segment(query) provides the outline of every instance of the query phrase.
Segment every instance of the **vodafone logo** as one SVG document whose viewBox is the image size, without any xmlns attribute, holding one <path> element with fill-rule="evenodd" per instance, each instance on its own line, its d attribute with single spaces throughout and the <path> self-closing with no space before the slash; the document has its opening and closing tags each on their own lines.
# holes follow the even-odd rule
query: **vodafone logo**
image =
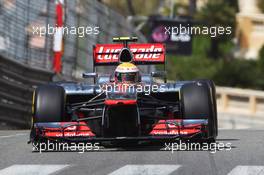
<svg viewBox="0 0 264 175">
<path fill-rule="evenodd" d="M 134 61 L 162 61 L 163 59 L 163 54 L 164 48 L 162 47 L 158 47 L 153 44 L 152 45 L 148 44 L 149 45 L 138 45 L 130 46 L 130 49 L 134 56 Z M 111 49 L 111 47 L 106 45 L 107 46 L 101 45 L 103 46 L 98 46 L 95 51 L 95 59 L 99 62 L 106 62 L 108 61 L 113 62 L 117 62 L 118 60 L 118 54 L 120 53 L 121 49 L 121 47 L 117 47 L 119 48 L 113 46 Z"/>
</svg>

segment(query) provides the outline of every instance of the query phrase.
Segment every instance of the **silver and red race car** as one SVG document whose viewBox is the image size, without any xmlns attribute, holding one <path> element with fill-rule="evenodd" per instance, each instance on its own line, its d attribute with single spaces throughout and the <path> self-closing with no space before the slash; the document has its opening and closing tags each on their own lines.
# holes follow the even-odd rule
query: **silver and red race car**
<svg viewBox="0 0 264 175">
<path fill-rule="evenodd" d="M 33 97 L 33 122 L 31 130 L 30 139 L 33 142 L 39 142 L 44 140 L 102 142 L 106 141 L 118 143 L 118 141 L 155 141 L 176 140 L 180 139 L 187 140 L 196 139 L 206 142 L 210 142 L 215 141 L 218 133 L 216 100 L 214 83 L 210 80 L 179 81 L 171 83 L 166 83 L 165 65 L 165 45 L 158 43 L 148 43 L 142 44 L 130 42 L 136 42 L 138 38 L 132 37 L 122 37 L 112 39 L 119 44 L 99 44 L 95 45 L 93 50 L 94 72 L 82 74 L 84 78 L 93 78 L 95 83 L 79 82 L 60 82 L 40 86 L 36 88 Z M 152 72 L 148 74 L 141 73 L 136 65 L 149 65 L 152 64 L 164 64 L 164 71 Z M 105 75 L 96 71 L 97 66 L 107 66 L 110 65 L 118 65 L 113 74 Z M 157 77 L 163 78 L 164 82 L 156 82 Z"/>
</svg>

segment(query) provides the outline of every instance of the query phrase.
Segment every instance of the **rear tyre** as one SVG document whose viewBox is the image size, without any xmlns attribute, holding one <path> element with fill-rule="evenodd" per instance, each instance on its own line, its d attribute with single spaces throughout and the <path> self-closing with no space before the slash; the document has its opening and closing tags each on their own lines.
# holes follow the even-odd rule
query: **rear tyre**
<svg viewBox="0 0 264 175">
<path fill-rule="evenodd" d="M 33 109 L 33 116 L 34 122 L 58 122 L 63 121 L 63 118 L 65 114 L 65 92 L 63 87 L 55 85 L 42 85 L 44 86 L 40 86 L 35 90 L 34 94 Z"/>
<path fill-rule="evenodd" d="M 216 102 L 215 93 L 215 88 L 213 82 L 209 80 L 200 80 L 195 82 L 184 84 L 181 89 L 182 114 L 184 120 L 185 119 L 208 119 L 208 131 L 205 137 L 206 142 L 211 142 L 215 141 L 216 138 L 218 133 L 217 122 Z"/>
</svg>

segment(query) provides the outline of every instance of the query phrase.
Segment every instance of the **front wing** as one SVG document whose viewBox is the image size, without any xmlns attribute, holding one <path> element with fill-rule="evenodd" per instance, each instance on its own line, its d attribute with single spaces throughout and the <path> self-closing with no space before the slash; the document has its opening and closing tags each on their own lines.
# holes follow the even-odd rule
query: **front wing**
<svg viewBox="0 0 264 175">
<path fill-rule="evenodd" d="M 73 141 L 82 142 L 111 141 L 126 140 L 143 141 L 154 140 L 161 141 L 166 140 L 185 139 L 202 138 L 206 136 L 208 123 L 207 119 L 171 119 L 167 120 L 160 120 L 153 126 L 151 131 L 146 135 L 142 135 L 134 137 L 104 137 L 98 136 L 89 128 L 85 122 L 61 122 L 39 123 L 34 123 L 31 133 L 31 142 L 42 140 L 40 139 L 45 139 L 59 141 Z"/>
</svg>

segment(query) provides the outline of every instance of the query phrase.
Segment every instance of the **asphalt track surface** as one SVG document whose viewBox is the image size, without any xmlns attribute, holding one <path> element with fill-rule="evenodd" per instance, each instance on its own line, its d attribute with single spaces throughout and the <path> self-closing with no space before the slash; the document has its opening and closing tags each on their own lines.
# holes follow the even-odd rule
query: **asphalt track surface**
<svg viewBox="0 0 264 175">
<path fill-rule="evenodd" d="M 83 153 L 79 153 L 75 151 L 45 152 L 32 152 L 32 145 L 27 144 L 28 136 L 29 131 L 0 131 L 0 175 L 17 174 L 25 175 L 32 174 L 64 174 L 68 175 L 75 174 L 104 175 L 102 174 L 120 175 L 143 174 L 151 174 L 164 175 L 171 174 L 188 175 L 195 174 L 204 175 L 208 174 L 217 175 L 223 175 L 264 174 L 264 130 L 221 130 L 217 141 L 219 145 L 221 144 L 230 145 L 224 150 L 219 150 L 213 153 L 210 153 L 215 151 L 205 151 L 201 150 L 191 151 L 170 151 L 165 145 L 141 147 L 125 149 L 117 148 L 100 148 L 99 151 L 87 151 Z"/>
</svg>

